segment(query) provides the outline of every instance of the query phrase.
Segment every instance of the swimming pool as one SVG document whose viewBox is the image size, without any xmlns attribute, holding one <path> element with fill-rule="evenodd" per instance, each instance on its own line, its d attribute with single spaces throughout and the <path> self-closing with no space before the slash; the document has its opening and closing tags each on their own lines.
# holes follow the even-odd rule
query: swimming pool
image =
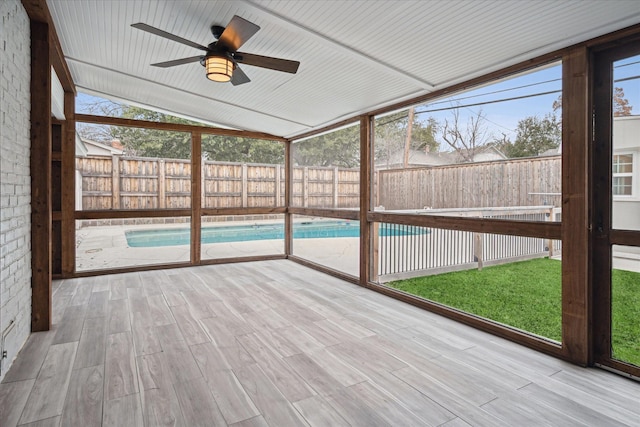
<svg viewBox="0 0 640 427">
<path fill-rule="evenodd" d="M 284 239 L 284 223 L 273 223 L 271 224 L 261 224 L 234 226 L 203 227 L 201 233 L 201 244 L 250 241 L 259 240 L 273 240 Z M 339 220 L 341 221 L 314 221 L 294 223 L 293 228 L 293 239 L 317 238 L 360 237 L 359 221 Z M 167 229 L 128 230 L 124 233 L 129 247 L 150 247 L 188 245 L 190 241 L 190 228 L 185 228 Z M 428 233 L 427 229 L 419 227 L 405 228 L 387 227 L 380 229 L 381 235 L 414 235 Z"/>
</svg>

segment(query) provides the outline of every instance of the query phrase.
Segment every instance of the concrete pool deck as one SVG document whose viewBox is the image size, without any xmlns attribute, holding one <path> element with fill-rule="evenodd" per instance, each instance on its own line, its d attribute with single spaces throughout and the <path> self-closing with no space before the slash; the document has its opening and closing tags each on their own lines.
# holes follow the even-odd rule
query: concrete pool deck
<svg viewBox="0 0 640 427">
<path fill-rule="evenodd" d="M 131 230 L 174 229 L 189 227 L 188 222 L 179 224 L 157 224 L 90 226 L 76 230 L 76 271 L 89 271 L 123 267 L 188 262 L 190 258 L 190 249 L 188 245 L 182 245 L 155 247 L 129 247 L 124 232 Z M 359 275 L 359 238 L 355 237 L 345 238 L 316 238 L 294 239 L 293 250 L 295 255 L 355 276 Z M 241 257 L 284 254 L 284 240 L 253 240 L 240 242 L 210 243 L 202 245 L 202 260 Z M 238 223 L 232 225 L 245 225 Z"/>
</svg>

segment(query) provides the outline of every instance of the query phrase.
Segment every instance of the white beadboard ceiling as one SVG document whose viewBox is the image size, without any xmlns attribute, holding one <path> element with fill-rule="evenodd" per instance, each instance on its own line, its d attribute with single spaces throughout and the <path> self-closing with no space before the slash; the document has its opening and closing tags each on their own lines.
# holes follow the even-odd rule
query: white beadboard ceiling
<svg viewBox="0 0 640 427">
<path fill-rule="evenodd" d="M 640 0 L 426 0 L 408 1 L 344 0 L 244 0 L 222 1 L 170 0 L 47 0 L 74 81 L 80 91 L 148 107 L 228 127 L 291 137 L 388 105 L 433 91 L 640 22 Z M 252 81 L 240 86 L 209 82 L 199 62 L 166 69 L 151 67 L 151 63 L 198 55 L 202 51 L 131 28 L 131 23 L 142 22 L 204 45 L 213 41 L 209 28 L 214 24 L 225 26 L 235 14 L 260 25 L 261 30 L 241 47 L 241 51 L 301 61 L 298 73 L 294 75 L 243 65 L 243 69 Z"/>
</svg>

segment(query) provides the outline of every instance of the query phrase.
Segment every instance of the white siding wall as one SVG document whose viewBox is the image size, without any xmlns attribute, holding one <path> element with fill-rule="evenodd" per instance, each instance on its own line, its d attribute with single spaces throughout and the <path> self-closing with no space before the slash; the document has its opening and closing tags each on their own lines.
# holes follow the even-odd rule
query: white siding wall
<svg viewBox="0 0 640 427">
<path fill-rule="evenodd" d="M 5 332 L 14 321 L 3 345 L 9 356 L 2 361 L 1 379 L 29 335 L 31 318 L 31 283 L 30 168 L 30 22 L 20 0 L 0 0 L 0 198 L 1 202 L 0 209 L 0 333 Z"/>
<path fill-rule="evenodd" d="M 631 116 L 625 117 L 615 118 L 613 126 L 614 153 L 634 153 L 633 197 L 614 197 L 612 211 L 612 220 L 614 228 L 633 230 L 640 230 L 640 116 Z"/>
</svg>

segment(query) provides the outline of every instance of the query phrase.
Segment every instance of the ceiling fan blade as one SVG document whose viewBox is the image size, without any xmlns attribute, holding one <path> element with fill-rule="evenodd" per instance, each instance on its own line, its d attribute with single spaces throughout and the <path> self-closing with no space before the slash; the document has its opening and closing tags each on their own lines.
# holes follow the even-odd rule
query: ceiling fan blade
<svg viewBox="0 0 640 427">
<path fill-rule="evenodd" d="M 204 57 L 202 56 L 192 56 L 194 57 L 190 57 L 174 60 L 158 63 L 151 64 L 151 66 L 166 68 L 184 64 L 201 61 L 200 60 Z"/>
<path fill-rule="evenodd" d="M 236 15 L 231 20 L 219 38 L 217 43 L 226 47 L 229 51 L 234 52 L 239 48 L 261 28 L 259 26 Z"/>
<path fill-rule="evenodd" d="M 173 41 L 192 47 L 202 50 L 207 51 L 207 47 L 167 32 L 146 24 L 142 23 L 137 23 L 130 25 L 133 27 Z"/>
<path fill-rule="evenodd" d="M 241 70 L 239 66 L 236 65 L 235 69 L 234 69 L 231 81 L 231 83 L 235 86 L 246 83 L 250 82 L 250 80 L 246 74 Z"/>
<path fill-rule="evenodd" d="M 234 60 L 240 63 L 275 70 L 295 74 L 297 71 L 301 62 L 259 55 L 240 52 L 236 52 L 233 56 Z"/>
</svg>

